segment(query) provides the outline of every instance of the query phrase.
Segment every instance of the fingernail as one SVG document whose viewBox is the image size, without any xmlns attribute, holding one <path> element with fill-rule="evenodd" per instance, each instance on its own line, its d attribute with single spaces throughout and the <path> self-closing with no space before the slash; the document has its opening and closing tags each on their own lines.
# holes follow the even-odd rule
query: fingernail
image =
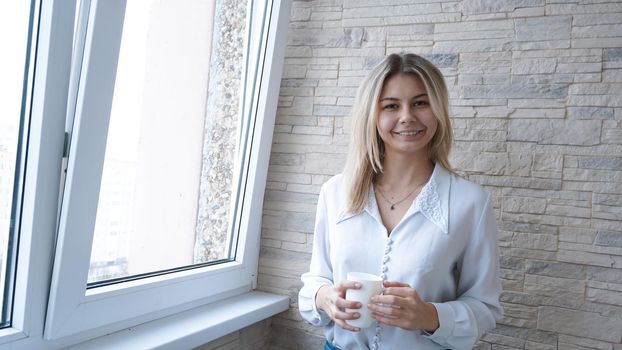
<svg viewBox="0 0 622 350">
<path fill-rule="evenodd" d="M 359 283 L 355 283 L 355 287 L 358 288 L 362 287 L 361 286 L 361 284 Z"/>
<path fill-rule="evenodd" d="M 356 318 L 359 318 L 360 316 L 360 314 L 358 313 L 354 313 L 354 315 L 352 315 Z"/>
<path fill-rule="evenodd" d="M 360 328 L 355 328 L 354 331 L 359 332 L 360 330 Z"/>
<path fill-rule="evenodd" d="M 362 307 L 362 304 L 358 302 L 356 304 L 357 309 L 358 308 Z"/>
</svg>

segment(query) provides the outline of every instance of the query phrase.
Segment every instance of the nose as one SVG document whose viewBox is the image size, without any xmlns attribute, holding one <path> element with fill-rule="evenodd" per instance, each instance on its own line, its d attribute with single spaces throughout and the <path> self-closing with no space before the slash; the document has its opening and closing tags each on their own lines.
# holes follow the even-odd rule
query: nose
<svg viewBox="0 0 622 350">
<path fill-rule="evenodd" d="M 399 118 L 399 122 L 402 124 L 412 123 L 416 121 L 417 120 L 415 111 L 408 105 L 404 105 L 401 109 L 400 111 Z"/>
</svg>

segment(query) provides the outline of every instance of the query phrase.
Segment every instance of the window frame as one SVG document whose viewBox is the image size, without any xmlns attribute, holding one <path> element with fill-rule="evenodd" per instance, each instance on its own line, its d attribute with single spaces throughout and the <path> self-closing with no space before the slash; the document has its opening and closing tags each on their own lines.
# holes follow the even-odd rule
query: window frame
<svg viewBox="0 0 622 350">
<path fill-rule="evenodd" d="M 15 228 L 20 231 L 11 327 L 0 329 L 0 346 L 10 345 L 12 349 L 29 349 L 36 343 L 37 334 L 41 337 L 45 319 L 55 242 L 58 196 L 61 171 L 60 156 L 63 150 L 64 127 L 69 79 L 71 54 L 71 37 L 73 30 L 71 19 L 75 10 L 75 1 L 47 1 L 37 0 L 32 2 L 34 9 L 33 24 L 36 28 L 31 33 L 30 42 L 31 61 L 35 64 L 30 66 L 32 78 L 28 80 L 26 90 L 30 94 L 23 118 L 28 118 L 29 127 L 22 135 L 27 161 L 23 172 L 23 187 L 21 212 Z"/>
<path fill-rule="evenodd" d="M 257 61 L 261 70 L 249 109 L 256 119 L 250 126 L 253 137 L 249 141 L 243 205 L 239 219 L 239 234 L 236 258 L 231 262 L 126 282 L 123 288 L 113 285 L 87 290 L 86 285 L 93 232 L 78 237 L 74 225 L 82 219 L 65 213 L 58 217 L 63 159 L 70 80 L 75 8 L 75 1 L 51 0 L 35 0 L 40 4 L 39 33 L 36 37 L 36 50 L 30 119 L 22 210 L 13 320 L 12 327 L 0 330 L 0 348 L 7 345 L 14 349 L 40 348 L 45 349 L 70 345 L 217 301 L 251 291 L 256 285 L 263 200 L 285 49 L 285 40 L 291 0 L 267 0 L 267 30 L 263 31 L 262 59 Z M 118 19 L 125 6 L 126 0 L 92 0 L 91 9 L 94 16 L 116 15 L 117 20 L 97 20 L 90 26 L 91 35 L 106 33 L 101 41 L 91 42 L 88 32 L 85 49 L 95 61 L 97 50 L 113 49 L 115 69 L 122 22 Z M 73 172 L 70 167 L 65 183 L 69 190 L 64 192 L 62 200 L 66 205 L 75 205 L 75 200 L 85 193 L 70 198 L 71 194 L 81 190 L 74 180 L 97 171 Z M 110 107 L 100 100 L 90 107 L 81 105 L 85 97 L 78 95 L 77 114 L 93 112 L 108 120 Z M 90 147 L 83 132 L 86 123 L 76 123 L 72 131 L 71 148 L 76 150 Z M 96 91 L 101 97 L 102 93 L 93 83 L 99 78 L 91 75 L 88 81 L 80 81 L 84 89 L 80 94 Z M 86 153 L 73 152 L 68 159 L 69 166 Z M 111 98 L 113 84 L 105 94 Z M 91 179 L 80 186 L 93 185 Z M 96 206 L 97 196 L 90 195 Z"/>
<path fill-rule="evenodd" d="M 95 220 L 99 187 L 101 179 L 107 132 L 124 16 L 125 1 L 108 1 L 92 0 L 87 28 L 75 117 L 68 162 L 68 167 L 60 219 L 59 230 L 45 333 L 46 339 L 55 339 L 112 324 L 144 322 L 172 308 L 176 311 L 250 291 L 256 282 L 260 219 L 247 214 L 261 212 L 261 200 L 242 201 L 237 251 L 233 261 L 91 289 L 86 288 Z M 250 153 L 244 168 L 249 170 L 247 179 L 258 179 L 258 173 L 267 171 L 267 162 L 252 164 L 259 154 L 269 153 L 262 150 L 261 139 L 251 130 Z M 256 199 L 253 195 L 256 191 L 263 198 L 265 181 L 243 182 L 248 187 L 242 189 L 244 196 Z M 267 126 L 266 113 L 260 113 L 254 108 L 258 96 L 251 95 L 251 102 L 245 113 L 255 112 L 254 125 Z M 258 70 L 274 60 L 268 58 L 249 68 Z M 271 31 L 258 31 L 266 36 L 255 38 L 264 42 Z M 262 87 L 249 86 L 255 93 L 259 93 Z M 261 84 L 266 76 L 259 76 L 255 83 Z M 263 45 L 256 47 L 264 51 Z M 268 16 L 266 24 L 270 24 Z"/>
<path fill-rule="evenodd" d="M 7 250 L 1 264 L 4 274 L 0 280 L 0 285 L 3 289 L 2 304 L 2 321 L 8 319 L 8 326 L 12 324 L 14 293 L 15 295 L 15 280 L 17 273 L 17 261 L 19 242 L 19 224 L 21 220 L 23 200 L 27 142 L 27 130 L 29 130 L 30 118 L 25 117 L 30 114 L 32 103 L 32 91 L 34 75 L 33 71 L 36 46 L 35 40 L 37 36 L 39 23 L 39 1 L 31 0 L 30 3 L 28 29 L 26 39 L 25 63 L 24 65 L 22 95 L 18 132 L 18 137 L 13 184 L 12 202 Z M 8 327 L 3 323 L 3 328 Z"/>
</svg>

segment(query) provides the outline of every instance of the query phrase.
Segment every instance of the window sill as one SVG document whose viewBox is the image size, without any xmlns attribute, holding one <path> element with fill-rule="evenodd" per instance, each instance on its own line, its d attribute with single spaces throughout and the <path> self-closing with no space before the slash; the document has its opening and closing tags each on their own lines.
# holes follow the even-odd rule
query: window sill
<svg viewBox="0 0 622 350">
<path fill-rule="evenodd" d="M 204 344 L 289 309 L 289 298 L 285 296 L 253 291 L 247 293 L 156 320 L 75 345 L 71 349 L 87 349 L 92 350 L 115 349 L 190 349 Z"/>
</svg>

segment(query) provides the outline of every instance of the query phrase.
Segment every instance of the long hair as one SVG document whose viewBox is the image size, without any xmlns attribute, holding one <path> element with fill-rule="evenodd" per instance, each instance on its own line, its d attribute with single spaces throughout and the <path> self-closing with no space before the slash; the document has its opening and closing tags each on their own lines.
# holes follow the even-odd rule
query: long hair
<svg viewBox="0 0 622 350">
<path fill-rule="evenodd" d="M 428 156 L 430 160 L 441 165 L 447 170 L 452 171 L 448 158 L 452 142 L 452 129 L 449 117 L 448 91 L 442 73 L 431 62 L 415 54 L 391 54 L 371 70 L 365 78 L 358 89 L 351 113 L 351 118 L 353 124 L 349 152 L 343 175 L 347 199 L 346 209 L 351 212 L 358 213 L 363 210 L 369 199 L 369 189 L 377 175 L 383 172 L 384 144 L 377 130 L 377 123 L 379 111 L 378 102 L 385 83 L 388 79 L 397 74 L 410 74 L 419 78 L 425 87 L 433 113 L 438 122 L 437 130 L 430 142 L 428 149 Z"/>
</svg>

